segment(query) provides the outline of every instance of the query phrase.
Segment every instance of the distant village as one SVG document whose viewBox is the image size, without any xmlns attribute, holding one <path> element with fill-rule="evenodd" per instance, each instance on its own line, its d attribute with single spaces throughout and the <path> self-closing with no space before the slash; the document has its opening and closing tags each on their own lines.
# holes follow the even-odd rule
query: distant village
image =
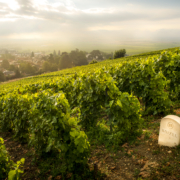
<svg viewBox="0 0 180 180">
<path fill-rule="evenodd" d="M 5 76 L 12 76 L 16 74 L 14 73 L 16 72 L 5 69 L 5 67 L 2 67 L 3 60 L 7 60 L 9 63 L 9 65 L 18 68 L 20 68 L 20 63 L 22 62 L 26 62 L 30 64 L 32 66 L 36 67 L 38 69 L 42 68 L 42 64 L 43 62 L 42 57 L 46 56 L 45 55 L 45 52 L 35 52 L 33 57 L 32 58 L 32 53 L 20 53 L 16 50 L 12 49 L 0 49 L 0 71 L 2 71 L 3 72 Z M 25 72 L 24 75 L 26 75 Z"/>
<path fill-rule="evenodd" d="M 70 68 L 76 66 L 86 65 L 90 63 L 92 61 L 101 61 L 105 59 L 112 59 L 113 57 L 113 53 L 105 53 L 98 50 L 94 50 L 90 53 L 82 51 L 78 49 L 71 51 L 70 53 L 57 51 L 57 53 L 54 49 L 54 52 L 50 54 L 46 54 L 46 52 L 44 51 L 35 52 L 23 53 L 18 52 L 18 50 L 12 49 L 0 49 L 0 82 L 16 78 L 24 77 L 41 74 L 43 73 L 61 70 L 61 69 Z"/>
</svg>

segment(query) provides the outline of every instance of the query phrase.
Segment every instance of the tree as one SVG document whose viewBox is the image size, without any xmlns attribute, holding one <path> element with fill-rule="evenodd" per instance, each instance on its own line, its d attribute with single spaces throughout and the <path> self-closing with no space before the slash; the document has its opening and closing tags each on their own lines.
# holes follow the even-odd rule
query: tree
<svg viewBox="0 0 180 180">
<path fill-rule="evenodd" d="M 59 64 L 60 60 L 60 56 L 56 56 L 55 58 L 54 56 L 54 64 L 57 65 Z"/>
<path fill-rule="evenodd" d="M 42 55 L 41 60 L 47 61 L 48 60 L 48 56 L 43 56 Z"/>
<path fill-rule="evenodd" d="M 16 68 L 15 71 L 15 78 L 20 78 L 21 76 L 21 74 L 18 68 Z"/>
<path fill-rule="evenodd" d="M 56 56 L 56 52 L 55 49 L 53 53 L 54 57 Z"/>
<path fill-rule="evenodd" d="M 61 56 L 59 66 L 60 69 L 71 68 L 72 66 L 72 61 L 68 54 L 66 53 L 65 53 Z"/>
<path fill-rule="evenodd" d="M 14 60 L 15 58 L 16 57 L 12 55 L 7 52 L 6 54 L 2 54 L 1 56 L 3 59 L 7 59 L 10 60 L 8 59 Z"/>
<path fill-rule="evenodd" d="M 62 55 L 67 54 L 69 53 L 66 52 L 62 52 Z"/>
<path fill-rule="evenodd" d="M 0 82 L 1 82 L 5 81 L 5 77 L 2 71 L 0 71 Z"/>
<path fill-rule="evenodd" d="M 42 66 L 42 70 L 45 72 L 51 71 L 51 66 L 49 62 L 45 61 L 44 62 Z"/>
<path fill-rule="evenodd" d="M 119 57 L 124 57 L 126 53 L 126 50 L 125 49 L 121 49 L 117 51 L 115 51 L 114 55 L 114 59 L 121 58 Z"/>
<path fill-rule="evenodd" d="M 112 59 L 113 57 L 113 53 L 111 53 L 101 52 L 102 55 L 104 59 Z"/>
<path fill-rule="evenodd" d="M 82 51 L 71 51 L 71 53 L 69 55 L 72 61 L 73 65 L 77 66 L 86 65 L 88 64 L 87 59 L 84 52 Z"/>
<path fill-rule="evenodd" d="M 26 62 L 22 62 L 20 65 L 20 69 L 22 73 L 30 74 L 34 74 L 36 72 L 36 68 L 31 65 L 31 64 Z"/>
<path fill-rule="evenodd" d="M 31 58 L 34 57 L 34 52 L 31 53 Z"/>
<path fill-rule="evenodd" d="M 10 71 L 15 71 L 16 69 L 17 68 L 13 65 L 10 65 L 8 69 Z"/>
<path fill-rule="evenodd" d="M 103 58 L 103 57 L 100 51 L 98 50 L 93 50 L 90 54 L 92 55 L 93 59 L 95 59 L 102 60 Z"/>
<path fill-rule="evenodd" d="M 55 63 L 55 58 L 53 57 L 56 57 L 52 54 L 50 54 L 48 59 L 49 63 Z"/>
<path fill-rule="evenodd" d="M 2 61 L 2 63 L 1 67 L 5 69 L 8 69 L 10 65 L 7 59 L 6 59 Z"/>
<path fill-rule="evenodd" d="M 57 71 L 58 70 L 58 66 L 56 64 L 52 64 L 51 67 L 51 71 L 54 72 L 52 71 Z"/>
<path fill-rule="evenodd" d="M 88 60 L 93 60 L 93 56 L 90 54 L 88 54 L 87 59 Z"/>
</svg>

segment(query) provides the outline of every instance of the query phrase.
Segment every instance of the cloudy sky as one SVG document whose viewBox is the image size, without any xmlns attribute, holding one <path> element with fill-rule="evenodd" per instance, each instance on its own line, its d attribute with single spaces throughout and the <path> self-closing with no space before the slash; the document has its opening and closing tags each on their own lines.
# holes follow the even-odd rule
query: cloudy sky
<svg viewBox="0 0 180 180">
<path fill-rule="evenodd" d="M 60 46 L 69 47 L 83 47 L 106 46 L 117 45 L 117 46 L 123 42 L 132 41 L 162 41 L 162 42 L 166 41 L 180 42 L 180 0 L 153 0 L 149 1 L 145 0 L 67 0 L 0 0 L 0 43 L 9 43 L 22 42 L 27 44 L 29 43 L 43 47 L 50 46 L 57 44 Z"/>
</svg>

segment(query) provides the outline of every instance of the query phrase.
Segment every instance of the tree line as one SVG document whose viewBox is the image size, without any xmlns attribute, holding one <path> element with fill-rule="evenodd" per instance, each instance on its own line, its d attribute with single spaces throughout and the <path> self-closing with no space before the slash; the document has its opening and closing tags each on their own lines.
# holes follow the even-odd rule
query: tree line
<svg viewBox="0 0 180 180">
<path fill-rule="evenodd" d="M 42 66 L 42 71 L 44 72 L 53 71 L 57 71 L 59 68 L 59 70 L 69 68 L 76 66 L 86 65 L 88 64 L 87 60 L 86 55 L 83 51 L 71 51 L 70 53 L 64 52 L 60 55 L 55 53 L 55 50 L 54 53 L 47 56 L 45 56 L 42 58 L 44 61 L 43 65 Z"/>
</svg>

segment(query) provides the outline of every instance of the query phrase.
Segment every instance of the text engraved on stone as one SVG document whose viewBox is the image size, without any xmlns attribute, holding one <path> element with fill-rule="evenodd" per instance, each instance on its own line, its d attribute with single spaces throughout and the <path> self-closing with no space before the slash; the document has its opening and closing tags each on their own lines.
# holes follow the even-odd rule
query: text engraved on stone
<svg viewBox="0 0 180 180">
<path fill-rule="evenodd" d="M 167 134 L 177 138 L 177 135 L 175 133 L 168 131 L 164 129 L 162 129 L 162 133 L 163 132 Z"/>
</svg>

